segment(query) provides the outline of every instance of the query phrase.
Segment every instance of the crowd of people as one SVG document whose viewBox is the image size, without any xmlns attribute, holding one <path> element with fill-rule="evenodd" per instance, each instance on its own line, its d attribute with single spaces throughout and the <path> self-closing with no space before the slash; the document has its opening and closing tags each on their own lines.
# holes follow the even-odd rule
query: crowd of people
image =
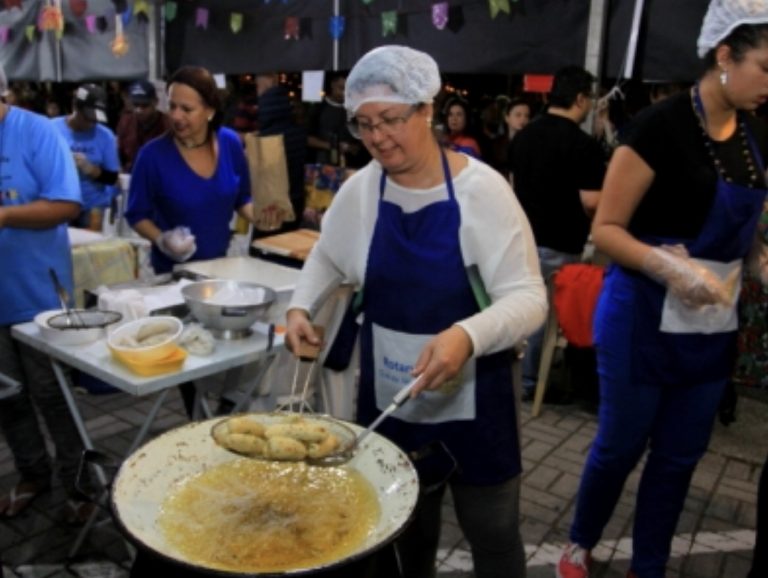
<svg viewBox="0 0 768 578">
<path fill-rule="evenodd" d="M 0 426 L 13 454 L 20 481 L 0 501 L 0 518 L 15 518 L 51 486 L 52 469 L 35 408 L 39 409 L 56 446 L 57 474 L 69 495 L 67 521 L 83 524 L 93 505 L 73 488 L 81 444 L 47 359 L 13 340 L 9 328 L 59 304 L 44 280 L 53 269 L 71 293 L 72 273 L 67 226 L 99 230 L 121 172 L 131 175 L 125 219 L 150 245 L 154 271 L 169 272 L 176 263 L 225 256 L 234 215 L 251 224 L 254 237 L 301 227 L 305 204 L 304 166 L 313 162 L 351 169 L 324 218 L 320 238 L 303 267 L 287 313 L 285 343 L 296 352 L 303 341 L 321 345 L 311 318 L 331 288 L 347 282 L 358 288 L 360 360 L 356 420 L 368 426 L 407 383 L 416 402 L 403 407 L 378 429 L 410 455 L 419 473 L 421 491 L 413 520 L 395 542 L 359 566 L 360 576 L 423 578 L 434 576 L 443 496 L 449 490 L 479 578 L 524 577 L 526 564 L 519 524 L 521 464 L 517 397 L 512 380 L 513 360 L 523 351 L 523 386 L 529 397 L 538 378 L 542 327 L 548 307 L 546 281 L 566 264 L 581 262 L 588 240 L 609 259 L 593 323 L 599 382 L 598 428 L 582 475 L 567 547 L 555 569 L 557 578 L 589 578 L 592 552 L 611 517 L 629 474 L 645 456 L 635 508 L 630 578 L 664 578 L 675 530 L 695 467 L 707 448 L 715 419 L 729 383 L 763 388 L 768 270 L 768 206 L 764 158 L 768 158 L 768 128 L 755 113 L 768 99 L 768 3 L 713 0 L 704 19 L 697 46 L 705 70 L 692 85 L 678 87 L 618 126 L 591 73 L 576 65 L 558 69 L 545 102 L 518 93 L 474 106 L 459 95 L 445 92 L 436 61 L 426 53 L 394 44 L 365 53 L 348 74 L 328 74 L 324 98 L 304 118 L 277 73 L 256 74 L 229 107 L 210 70 L 185 65 L 168 78 L 163 113 L 155 85 L 142 79 L 119 87 L 118 98 L 95 83 L 76 86 L 68 103 L 45 98 L 38 114 L 24 109 L 23 96 L 0 75 L 0 268 L 8 273 L 0 287 Z M 260 203 L 252 188 L 261 175 L 248 157 L 253 135 L 279 143 L 286 205 Z M 750 578 L 767 575 L 768 474 L 764 468 L 759 488 L 757 543 Z M 140 554 L 132 575 L 163 572 L 164 562 Z"/>
</svg>

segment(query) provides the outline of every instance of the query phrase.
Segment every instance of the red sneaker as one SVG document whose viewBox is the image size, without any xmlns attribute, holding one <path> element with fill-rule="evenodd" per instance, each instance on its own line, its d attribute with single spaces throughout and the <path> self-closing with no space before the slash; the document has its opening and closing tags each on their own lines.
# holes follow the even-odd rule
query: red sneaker
<svg viewBox="0 0 768 578">
<path fill-rule="evenodd" d="M 589 578 L 589 567 L 591 563 L 591 556 L 589 551 L 575 544 L 569 544 L 566 548 L 556 568 L 556 574 L 557 578 Z"/>
</svg>

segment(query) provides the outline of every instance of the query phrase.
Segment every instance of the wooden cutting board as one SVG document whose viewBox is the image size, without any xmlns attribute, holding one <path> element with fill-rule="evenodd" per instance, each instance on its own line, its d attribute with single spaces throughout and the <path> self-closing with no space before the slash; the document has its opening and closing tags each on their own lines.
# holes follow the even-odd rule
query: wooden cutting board
<svg viewBox="0 0 768 578">
<path fill-rule="evenodd" d="M 265 252 L 304 261 L 319 237 L 319 232 L 311 229 L 300 229 L 294 231 L 257 239 L 252 242 L 252 247 Z"/>
</svg>

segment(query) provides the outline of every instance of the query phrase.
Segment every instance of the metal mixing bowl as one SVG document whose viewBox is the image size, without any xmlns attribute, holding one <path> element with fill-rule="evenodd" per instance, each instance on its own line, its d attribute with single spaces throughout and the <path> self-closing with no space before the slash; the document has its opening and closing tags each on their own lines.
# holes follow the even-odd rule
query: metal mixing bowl
<svg viewBox="0 0 768 578">
<path fill-rule="evenodd" d="M 192 283 L 182 287 L 181 292 L 193 316 L 217 337 L 232 339 L 244 337 L 251 333 L 251 328 L 255 322 L 265 320 L 269 309 L 276 299 L 277 295 L 273 289 L 260 284 L 229 280 L 205 280 Z"/>
</svg>

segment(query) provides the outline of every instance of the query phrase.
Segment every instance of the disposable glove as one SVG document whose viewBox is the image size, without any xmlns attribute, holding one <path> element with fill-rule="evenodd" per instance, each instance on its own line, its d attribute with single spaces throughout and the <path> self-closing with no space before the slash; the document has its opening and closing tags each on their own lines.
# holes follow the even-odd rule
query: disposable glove
<svg viewBox="0 0 768 578">
<path fill-rule="evenodd" d="M 643 270 L 651 277 L 660 283 L 666 286 L 670 293 L 680 299 L 684 305 L 693 308 L 699 308 L 710 305 L 732 306 L 738 271 L 723 281 L 718 275 L 690 258 L 686 249 L 682 245 L 654 247 L 646 256 L 643 263 Z"/>
<path fill-rule="evenodd" d="M 156 240 L 156 244 L 159 250 L 171 259 L 177 262 L 184 262 L 190 259 L 197 249 L 194 236 L 188 227 L 175 227 L 177 228 L 162 233 Z"/>
</svg>

